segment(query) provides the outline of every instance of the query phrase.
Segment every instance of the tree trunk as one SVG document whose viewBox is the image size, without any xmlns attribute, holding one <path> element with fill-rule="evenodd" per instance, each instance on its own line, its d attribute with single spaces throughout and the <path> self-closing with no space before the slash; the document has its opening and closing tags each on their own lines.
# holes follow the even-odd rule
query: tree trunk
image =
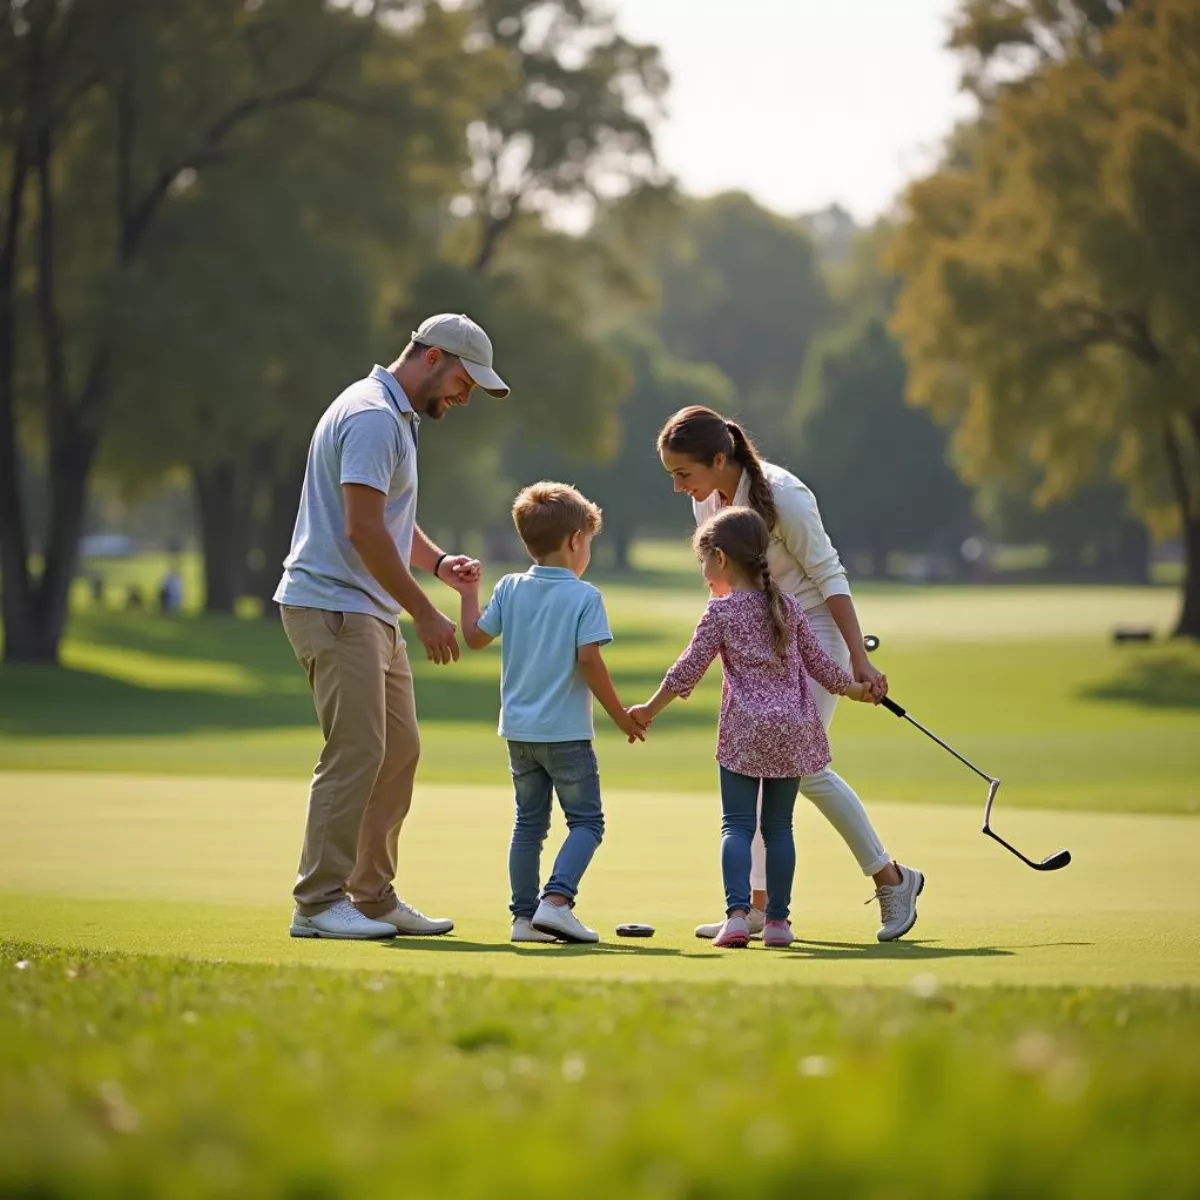
<svg viewBox="0 0 1200 1200">
<path fill-rule="evenodd" d="M 263 555 L 263 565 L 257 573 L 254 592 L 263 604 L 263 617 L 278 615 L 278 608 L 272 599 L 278 584 L 283 560 L 289 552 L 304 476 L 304 463 L 301 459 L 299 469 L 291 472 L 288 477 L 273 481 L 270 486 L 267 509 L 261 522 L 258 545 Z"/>
<path fill-rule="evenodd" d="M 1183 536 L 1185 575 L 1180 615 L 1173 636 L 1200 639 L 1200 514 L 1190 514 L 1184 525 Z"/>
<path fill-rule="evenodd" d="M 57 664 L 68 615 L 70 588 L 75 574 L 86 509 L 87 484 L 97 444 L 94 436 L 75 429 L 63 436 L 51 466 L 51 517 L 42 575 L 35 586 L 4 588 L 5 662 Z"/>
<path fill-rule="evenodd" d="M 1164 430 L 1164 447 L 1169 476 L 1181 519 L 1185 572 L 1181 611 L 1173 636 L 1200 638 L 1200 495 L 1193 490 L 1194 473 L 1188 472 L 1186 452 L 1175 429 L 1169 423 Z M 1200 410 L 1187 415 L 1187 423 L 1194 453 L 1200 450 Z"/>
<path fill-rule="evenodd" d="M 622 525 L 614 527 L 612 544 L 615 570 L 627 573 L 630 569 L 630 557 L 633 540 L 633 529 Z"/>
<path fill-rule="evenodd" d="M 238 502 L 236 473 L 232 465 L 225 463 L 192 470 L 204 567 L 204 612 L 210 613 L 232 614 L 241 588 L 245 566 L 244 512 Z"/>
</svg>

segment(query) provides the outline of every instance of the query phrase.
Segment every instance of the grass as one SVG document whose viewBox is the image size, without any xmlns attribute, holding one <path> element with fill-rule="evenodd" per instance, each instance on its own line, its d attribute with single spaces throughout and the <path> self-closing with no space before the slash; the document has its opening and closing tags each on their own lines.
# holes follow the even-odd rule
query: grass
<svg viewBox="0 0 1200 1200">
<path fill-rule="evenodd" d="M 442 977 L 434 981 L 392 972 L 322 972 L 0 946 L 0 1010 L 8 1033 L 0 1050 L 0 1194 L 46 1198 L 204 1196 L 336 1198 L 367 1195 L 682 1198 L 821 1196 L 1192 1196 L 1200 1186 L 1200 1161 L 1189 1147 L 1200 1075 L 1200 1000 L 1196 993 L 1140 989 L 946 989 L 923 977 L 910 990 L 870 990 L 612 985 Z"/>
<path fill-rule="evenodd" d="M 872 890 L 830 828 L 803 802 L 796 818 L 799 862 L 793 921 L 803 942 L 790 952 L 724 953 L 691 935 L 694 923 L 720 915 L 719 812 L 710 794 L 611 792 L 606 796 L 607 832 L 581 893 L 579 912 L 605 935 L 601 948 L 511 947 L 508 935 L 506 856 L 512 798 L 503 786 L 421 785 L 401 843 L 399 887 L 416 904 L 449 912 L 459 925 L 450 939 L 402 939 L 387 946 L 298 941 L 287 938 L 288 898 L 303 823 L 303 782 L 102 775 L 36 773 L 0 776 L 9 803 L 0 810 L 0 937 L 57 945 L 269 963 L 351 967 L 416 974 L 662 981 L 666 983 L 907 985 L 916 973 L 932 971 L 946 984 L 1200 984 L 1200 957 L 1195 952 L 1200 903 L 1191 868 L 1200 855 L 1200 822 L 1190 817 L 996 811 L 997 826 L 1038 856 L 1066 844 L 1076 861 L 1054 876 L 1032 872 L 979 834 L 977 812 L 935 806 L 879 805 L 874 815 L 884 841 L 902 860 L 918 863 L 929 877 L 917 930 L 901 944 L 880 945 L 873 939 L 879 910 L 862 905 Z M 652 922 L 659 933 L 650 941 L 616 939 L 612 928 L 624 921 Z M 549 845 L 563 836 L 557 817 Z"/>
<path fill-rule="evenodd" d="M 1200 744 L 1193 734 L 1200 707 L 1200 647 L 1175 644 L 1112 645 L 1105 634 L 1121 620 L 1168 627 L 1174 596 L 1160 589 L 984 588 L 886 588 L 865 592 L 858 600 L 866 626 L 884 638 L 876 659 L 892 680 L 893 692 L 917 717 L 1005 782 L 1005 805 L 1091 811 L 1200 812 Z M 303 778 L 312 767 L 320 743 L 304 679 L 275 623 L 83 611 L 65 647 L 66 672 L 27 668 L 0 671 L 0 769 L 44 769 Z M 503 746 L 495 736 L 499 650 L 493 649 L 446 668 L 415 664 L 425 750 L 421 778 L 431 782 L 498 783 L 508 776 Z M 979 792 L 969 774 L 915 731 L 881 711 L 844 703 L 834 726 L 835 767 L 869 800 L 976 804 Z M 650 581 L 604 583 L 616 640 L 606 654 L 621 693 L 632 701 L 649 695 L 688 637 L 704 598 L 693 578 L 668 557 Z M 605 782 L 624 789 L 709 790 L 720 681 L 715 670 L 688 705 L 675 705 L 659 722 L 650 741 L 631 750 L 597 721 Z"/>
<path fill-rule="evenodd" d="M 289 940 L 284 929 L 317 733 L 303 679 L 275 624 L 79 609 L 60 670 L 0 670 L 0 1197 L 130 1197 L 579 1196 L 699 1200 L 727 1196 L 1193 1196 L 1200 1193 L 1200 1161 L 1189 1149 L 1200 1087 L 1200 896 L 1193 879 L 1200 848 L 1200 649 L 1172 644 L 1111 646 L 1106 635 L 1120 621 L 1168 627 L 1176 598 L 1158 589 L 880 587 L 859 595 L 865 625 L 885 639 L 877 658 L 911 711 L 1002 779 L 995 825 L 1031 855 L 1069 846 L 1075 862 L 1054 876 L 1032 873 L 977 832 L 983 785 L 912 729 L 882 712 L 844 704 L 833 731 L 836 765 L 861 791 L 889 848 L 928 872 L 918 928 L 901 943 L 878 945 L 868 887 L 831 830 L 802 802 L 797 823 L 796 947 L 723 954 L 690 933 L 720 909 L 713 755 L 718 679 L 664 716 L 645 747 L 599 738 L 609 831 L 586 881 L 579 912 L 605 935 L 599 947 L 513 946 L 507 942 L 505 853 L 511 802 L 495 721 L 498 654 L 474 655 L 448 670 L 416 665 L 425 751 L 416 802 L 401 843 L 400 886 L 414 902 L 457 918 L 452 937 L 361 945 Z M 623 695 L 647 695 L 683 644 L 702 601 L 685 554 L 654 554 L 651 573 L 603 583 L 617 639 L 608 656 Z M 652 941 L 622 941 L 611 929 L 629 919 L 657 925 Z M 143 561 L 124 566 L 130 583 L 160 568 Z"/>
</svg>

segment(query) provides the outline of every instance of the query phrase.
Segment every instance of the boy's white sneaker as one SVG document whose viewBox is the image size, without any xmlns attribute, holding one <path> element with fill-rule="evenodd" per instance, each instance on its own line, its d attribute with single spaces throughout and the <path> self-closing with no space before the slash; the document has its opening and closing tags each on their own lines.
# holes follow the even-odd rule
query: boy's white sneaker
<svg viewBox="0 0 1200 1200">
<path fill-rule="evenodd" d="M 454 930 L 454 921 L 446 918 L 431 918 L 409 905 L 398 899 L 395 908 L 377 919 L 392 927 L 398 934 L 412 936 L 435 936 L 444 934 Z"/>
<path fill-rule="evenodd" d="M 901 874 L 901 881 L 898 885 L 880 886 L 872 898 L 879 901 L 883 924 L 877 933 L 878 941 L 883 942 L 898 939 L 911 930 L 917 919 L 916 901 L 924 886 L 924 876 L 920 870 L 895 863 Z"/>
<path fill-rule="evenodd" d="M 570 905 L 555 905 L 547 900 L 542 900 L 531 922 L 534 929 L 562 940 L 577 943 L 595 943 L 600 940 L 597 932 L 583 925 L 575 915 Z"/>
<path fill-rule="evenodd" d="M 512 923 L 511 943 L 557 943 L 560 939 L 553 934 L 543 932 L 533 927 L 529 917 L 516 917 Z"/>
<path fill-rule="evenodd" d="M 390 923 L 369 919 L 359 912 L 346 898 L 342 898 L 329 908 L 312 916 L 305 916 L 296 911 L 293 915 L 289 936 L 300 938 L 323 938 L 349 940 L 384 939 L 394 937 L 397 931 Z"/>
<path fill-rule="evenodd" d="M 765 911 L 752 907 L 746 920 L 751 939 L 761 938 L 764 930 L 765 922 Z M 694 932 L 697 938 L 714 939 L 718 936 L 725 922 L 721 921 L 709 924 L 703 924 L 696 927 Z"/>
</svg>

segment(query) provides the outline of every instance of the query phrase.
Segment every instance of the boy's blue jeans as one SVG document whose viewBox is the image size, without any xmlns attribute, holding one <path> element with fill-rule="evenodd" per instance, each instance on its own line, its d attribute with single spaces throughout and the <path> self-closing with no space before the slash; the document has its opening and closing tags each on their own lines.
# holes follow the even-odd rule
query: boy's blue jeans
<svg viewBox="0 0 1200 1200">
<path fill-rule="evenodd" d="M 756 826 L 759 822 L 758 805 L 759 779 L 733 772 L 722 766 L 720 770 L 722 821 L 721 859 L 726 901 L 726 915 L 736 909 L 750 910 L 751 845 Z M 788 919 L 796 859 L 792 822 L 799 781 L 794 778 L 762 779 L 761 829 L 766 850 L 767 920 L 784 920 Z"/>
<path fill-rule="evenodd" d="M 536 743 L 508 741 L 508 746 L 515 791 L 515 819 L 509 855 L 509 868 L 512 897 L 510 909 L 514 917 L 532 918 L 542 895 L 557 894 L 574 901 L 581 879 L 603 837 L 604 826 L 597 761 L 590 741 Z M 550 826 L 552 795 L 556 791 L 566 819 L 569 833 L 555 860 L 550 878 L 540 893 L 540 853 Z"/>
</svg>

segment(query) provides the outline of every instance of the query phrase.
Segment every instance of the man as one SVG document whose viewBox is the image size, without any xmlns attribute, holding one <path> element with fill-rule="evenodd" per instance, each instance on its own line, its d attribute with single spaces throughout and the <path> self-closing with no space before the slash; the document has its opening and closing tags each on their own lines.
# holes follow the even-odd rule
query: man
<svg viewBox="0 0 1200 1200">
<path fill-rule="evenodd" d="M 293 540 L 275 596 L 291 646 L 308 677 L 325 743 L 313 776 L 290 935 L 356 939 L 447 933 L 454 922 L 428 917 L 398 899 L 393 885 L 399 831 L 410 805 L 420 749 L 411 672 L 397 622 L 401 608 L 409 614 L 429 660 L 442 665 L 460 658 L 455 624 L 432 604 L 410 573 L 417 566 L 454 588 L 478 581 L 479 563 L 465 556 L 445 554 L 416 526 L 418 425 L 423 417 L 439 421 L 451 407 L 467 404 L 474 386 L 501 398 L 510 391 L 492 366 L 492 344 L 482 329 L 465 315 L 439 314 L 423 322 L 397 360 L 347 388 L 320 418 L 311 442 Z"/>
</svg>

